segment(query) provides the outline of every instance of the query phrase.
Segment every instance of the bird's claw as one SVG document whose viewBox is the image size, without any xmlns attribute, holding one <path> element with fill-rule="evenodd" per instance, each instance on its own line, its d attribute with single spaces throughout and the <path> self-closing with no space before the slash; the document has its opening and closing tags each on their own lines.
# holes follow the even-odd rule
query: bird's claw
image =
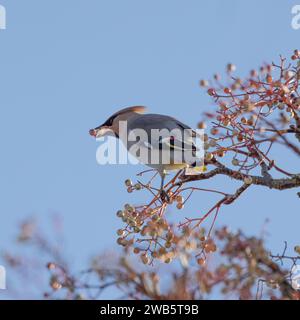
<svg viewBox="0 0 300 320">
<path fill-rule="evenodd" d="M 160 193 L 160 197 L 163 202 L 170 203 L 170 197 L 165 190 L 161 190 Z"/>
</svg>

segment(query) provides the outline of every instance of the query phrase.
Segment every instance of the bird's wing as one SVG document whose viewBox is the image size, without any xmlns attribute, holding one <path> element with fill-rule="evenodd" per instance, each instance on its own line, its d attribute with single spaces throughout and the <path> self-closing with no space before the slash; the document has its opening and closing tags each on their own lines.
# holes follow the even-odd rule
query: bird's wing
<svg viewBox="0 0 300 320">
<path fill-rule="evenodd" d="M 151 144 L 153 149 L 158 147 L 161 149 L 165 145 L 171 148 L 171 150 L 180 149 L 183 151 L 188 150 L 197 150 L 192 138 L 196 136 L 194 131 L 188 126 L 174 118 L 169 116 L 156 114 L 147 114 L 143 115 L 140 115 L 129 121 L 128 126 L 128 130 L 139 129 L 144 129 L 147 133 L 148 138 L 147 145 Z M 168 132 L 164 132 L 163 136 L 158 137 L 158 141 L 151 141 L 151 131 L 152 129 L 162 130 L 167 129 Z M 173 130 L 177 131 L 182 134 L 174 134 Z M 183 134 L 185 129 L 186 135 Z"/>
<path fill-rule="evenodd" d="M 178 139 L 177 137 L 170 135 L 169 137 L 161 138 L 159 141 L 159 147 L 160 149 L 164 149 L 165 146 L 171 150 L 183 151 L 196 151 L 197 149 L 193 141 L 185 139 Z"/>
</svg>

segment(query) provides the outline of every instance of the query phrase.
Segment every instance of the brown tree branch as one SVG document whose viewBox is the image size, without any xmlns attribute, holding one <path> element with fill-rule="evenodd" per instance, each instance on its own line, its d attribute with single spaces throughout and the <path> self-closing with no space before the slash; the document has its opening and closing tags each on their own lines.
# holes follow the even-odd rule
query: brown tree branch
<svg viewBox="0 0 300 320">
<path fill-rule="evenodd" d="M 263 177 L 261 176 L 250 175 L 246 175 L 238 171 L 230 169 L 223 165 L 219 164 L 218 163 L 218 167 L 208 172 L 196 175 L 184 176 L 176 185 L 180 186 L 185 183 L 196 181 L 206 180 L 211 178 L 217 175 L 225 175 L 235 180 L 243 181 L 246 177 L 250 177 L 252 180 L 252 184 L 257 185 L 263 186 L 267 187 L 271 189 L 282 190 L 290 189 L 300 187 L 300 174 L 294 174 L 292 177 L 288 178 L 275 179 L 268 176 Z"/>
</svg>

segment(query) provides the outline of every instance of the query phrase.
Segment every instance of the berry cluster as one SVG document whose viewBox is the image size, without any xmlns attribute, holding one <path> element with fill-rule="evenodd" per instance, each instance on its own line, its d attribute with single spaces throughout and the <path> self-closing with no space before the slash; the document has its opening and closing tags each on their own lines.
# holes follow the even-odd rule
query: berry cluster
<svg viewBox="0 0 300 320">
<path fill-rule="evenodd" d="M 200 85 L 207 88 L 207 92 L 213 99 L 217 107 L 215 111 L 205 113 L 205 121 L 201 121 L 197 126 L 202 129 L 207 128 L 207 133 L 203 136 L 205 153 L 203 172 L 201 179 L 208 179 L 218 173 L 213 170 L 209 171 L 210 166 L 214 166 L 226 174 L 243 182 L 243 186 L 238 189 L 233 195 L 221 191 L 185 186 L 185 182 L 189 182 L 194 180 L 184 180 L 183 173 L 179 173 L 165 186 L 165 190 L 168 195 L 168 201 L 162 200 L 159 196 L 158 190 L 152 186 L 153 177 L 146 185 L 140 182 L 134 183 L 129 179 L 124 182 L 128 192 L 147 190 L 152 194 L 152 200 L 146 205 L 139 206 L 125 205 L 123 210 L 118 211 L 117 216 L 122 219 L 125 226 L 117 231 L 119 237 L 117 242 L 128 250 L 131 248 L 135 254 L 139 254 L 144 264 L 151 264 L 155 258 L 167 263 L 174 259 L 196 250 L 197 263 L 204 266 L 207 254 L 218 250 L 211 236 L 211 232 L 221 206 L 230 204 L 251 185 L 256 183 L 257 176 L 261 185 L 263 178 L 266 186 L 272 179 L 270 172 L 273 170 L 287 178 L 293 179 L 295 175 L 278 165 L 272 152 L 275 145 L 279 146 L 283 145 L 300 157 L 300 150 L 298 146 L 300 140 L 300 96 L 298 90 L 300 78 L 300 50 L 295 50 L 291 58 L 292 63 L 287 63 L 286 59 L 281 57 L 279 64 L 266 64 L 260 67 L 258 71 L 252 70 L 244 80 L 233 75 L 237 68 L 232 64 L 227 64 L 227 86 L 222 85 L 220 75 L 215 75 L 213 81 L 201 80 Z M 185 222 L 173 223 L 165 214 L 170 205 L 175 204 L 174 208 L 182 210 L 194 191 L 201 191 L 210 192 L 224 196 L 208 212 L 201 217 L 195 219 L 185 218 Z M 201 233 L 202 224 L 207 217 L 214 213 L 214 217 L 211 227 L 206 235 Z"/>
</svg>

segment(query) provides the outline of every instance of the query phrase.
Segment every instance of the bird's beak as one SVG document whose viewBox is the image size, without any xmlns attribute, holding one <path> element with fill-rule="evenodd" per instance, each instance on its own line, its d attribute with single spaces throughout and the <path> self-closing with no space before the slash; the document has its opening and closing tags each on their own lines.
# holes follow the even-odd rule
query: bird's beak
<svg viewBox="0 0 300 320">
<path fill-rule="evenodd" d="M 89 130 L 89 134 L 94 137 L 97 138 L 103 137 L 103 136 L 107 135 L 112 134 L 114 133 L 111 127 L 105 126 L 102 126 Z"/>
</svg>

